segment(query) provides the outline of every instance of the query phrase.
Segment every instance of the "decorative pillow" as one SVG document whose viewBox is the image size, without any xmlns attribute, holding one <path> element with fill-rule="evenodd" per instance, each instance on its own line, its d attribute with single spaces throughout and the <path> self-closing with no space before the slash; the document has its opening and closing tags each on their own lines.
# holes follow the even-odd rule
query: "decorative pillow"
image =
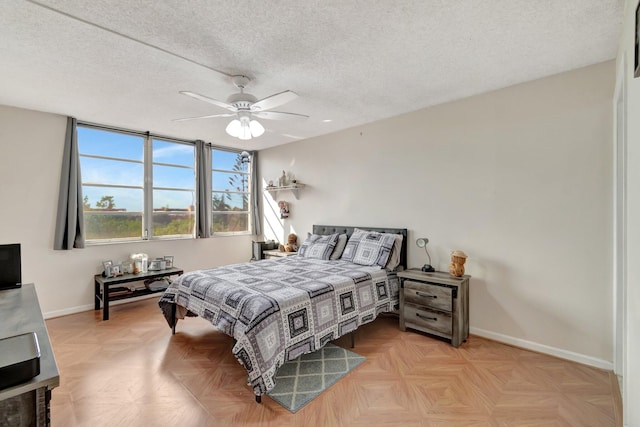
<svg viewBox="0 0 640 427">
<path fill-rule="evenodd" d="M 394 244 L 392 250 L 385 268 L 391 271 L 396 269 L 400 262 L 400 253 L 401 255 L 403 236 L 400 234 L 393 234 L 394 238 Z"/>
<path fill-rule="evenodd" d="M 339 235 L 337 233 L 329 235 L 324 235 L 308 234 L 308 237 L 299 249 L 297 254 L 303 257 L 315 259 L 328 260 L 334 249 L 338 240 Z"/>
<path fill-rule="evenodd" d="M 395 242 L 394 234 L 366 231 L 356 228 L 349 239 L 342 255 L 341 259 L 357 264 L 364 265 L 377 265 L 384 268 L 387 263 L 392 249 Z"/>
<path fill-rule="evenodd" d="M 343 252 L 347 242 L 348 238 L 349 237 L 345 234 L 341 234 L 338 236 L 338 240 L 336 245 L 329 259 L 332 260 L 336 260 L 340 258 Z"/>
</svg>

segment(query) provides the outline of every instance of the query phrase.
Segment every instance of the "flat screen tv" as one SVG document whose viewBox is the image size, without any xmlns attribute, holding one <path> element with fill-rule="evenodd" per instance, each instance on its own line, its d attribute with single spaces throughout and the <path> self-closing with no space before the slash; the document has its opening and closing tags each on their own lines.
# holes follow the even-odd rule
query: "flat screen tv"
<svg viewBox="0 0 640 427">
<path fill-rule="evenodd" d="M 21 265 L 20 244 L 4 244 L 0 246 L 0 290 L 19 288 L 21 285 Z"/>
</svg>

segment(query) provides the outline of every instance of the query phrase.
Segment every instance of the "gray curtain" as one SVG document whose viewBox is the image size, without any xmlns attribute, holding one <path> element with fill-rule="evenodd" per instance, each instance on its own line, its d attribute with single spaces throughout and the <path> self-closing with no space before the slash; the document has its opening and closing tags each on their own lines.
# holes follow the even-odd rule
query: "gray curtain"
<svg viewBox="0 0 640 427">
<path fill-rule="evenodd" d="M 201 140 L 196 140 L 197 182 L 197 191 L 196 198 L 197 214 L 196 237 L 201 238 L 206 238 L 211 237 L 212 205 L 212 194 L 211 181 L 210 177 L 212 168 L 212 160 L 211 147 Z"/>
<path fill-rule="evenodd" d="M 56 226 L 54 238 L 54 250 L 69 250 L 73 248 L 84 248 L 83 198 L 80 165 L 77 136 L 77 119 L 68 116 L 60 181 Z"/>
<path fill-rule="evenodd" d="M 259 199 L 260 179 L 258 173 L 258 151 L 252 152 L 251 171 L 251 209 L 250 224 L 253 235 L 261 235 L 261 221 L 259 209 Z"/>
</svg>

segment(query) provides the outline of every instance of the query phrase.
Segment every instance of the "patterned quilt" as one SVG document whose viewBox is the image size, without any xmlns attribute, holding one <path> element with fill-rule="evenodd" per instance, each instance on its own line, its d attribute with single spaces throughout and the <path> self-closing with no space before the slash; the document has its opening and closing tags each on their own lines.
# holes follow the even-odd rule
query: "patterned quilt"
<svg viewBox="0 0 640 427">
<path fill-rule="evenodd" d="M 276 370 L 285 362 L 319 349 L 329 342 L 353 331 L 361 325 L 373 321 L 379 313 L 398 310 L 399 298 L 397 276 L 377 266 L 363 266 L 340 260 L 328 261 L 304 258 L 300 256 L 291 256 L 186 273 L 173 282 L 160 299 L 159 303 L 168 322 L 172 327 L 171 304 L 178 303 L 177 317 L 183 318 L 185 314 L 199 316 L 208 320 L 218 329 L 237 340 L 232 350 L 235 356 L 248 372 L 249 383 L 257 396 L 266 393 L 274 387 Z"/>
</svg>

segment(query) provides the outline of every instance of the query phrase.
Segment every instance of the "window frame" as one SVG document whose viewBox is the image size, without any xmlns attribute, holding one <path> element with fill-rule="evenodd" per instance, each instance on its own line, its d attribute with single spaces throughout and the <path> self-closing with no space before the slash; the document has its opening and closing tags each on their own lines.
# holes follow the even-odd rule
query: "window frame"
<svg viewBox="0 0 640 427">
<path fill-rule="evenodd" d="M 220 147 L 211 145 L 210 148 L 212 152 L 212 165 L 207 178 L 211 180 L 211 193 L 210 198 L 212 202 L 211 209 L 211 235 L 226 236 L 249 235 L 253 233 L 251 221 L 252 207 L 252 190 L 253 169 L 252 164 L 253 160 L 253 156 L 249 156 L 247 162 L 242 162 L 247 164 L 247 171 L 235 171 L 232 169 L 223 169 L 214 165 L 214 151 L 224 151 L 230 153 L 234 153 L 241 157 L 246 150 L 239 150 Z M 247 231 L 213 231 L 213 219 L 214 213 L 221 214 L 246 214 L 247 218 Z M 242 195 L 246 194 L 247 200 L 247 211 L 213 211 L 213 194 L 233 194 Z M 246 191 L 225 191 L 213 189 L 213 174 L 216 172 L 230 174 L 235 174 L 246 175 Z"/>
<path fill-rule="evenodd" d="M 82 178 L 82 186 L 113 188 L 121 188 L 142 190 L 142 222 L 139 237 L 123 237 L 100 239 L 84 239 L 87 246 L 135 242 L 190 239 L 195 238 L 195 225 L 197 221 L 197 209 L 194 209 L 194 224 L 191 234 L 179 234 L 156 236 L 153 232 L 153 190 L 169 190 L 190 191 L 181 188 L 155 187 L 153 177 L 153 165 L 162 165 L 185 168 L 193 170 L 194 178 L 192 191 L 195 208 L 196 202 L 197 183 L 196 152 L 194 142 L 157 135 L 146 132 L 134 131 L 85 122 L 78 121 L 77 126 L 105 132 L 118 133 L 126 135 L 141 137 L 143 149 L 142 160 L 125 159 L 109 156 L 103 156 L 91 154 L 84 154 L 79 151 L 79 158 L 83 157 L 115 161 L 122 161 L 132 163 L 141 164 L 143 168 L 142 186 L 135 185 L 103 184 L 95 182 L 86 182 Z M 172 143 L 188 145 L 193 147 L 193 163 L 192 167 L 168 163 L 153 161 L 153 144 L 154 140 Z"/>
<path fill-rule="evenodd" d="M 145 211 L 143 216 L 147 221 L 143 219 L 143 233 L 152 236 L 143 240 L 172 240 L 196 238 L 196 230 L 198 218 L 197 213 L 197 193 L 198 189 L 197 164 L 197 154 L 194 143 L 174 138 L 163 137 L 149 134 L 149 149 L 145 151 L 145 157 L 148 152 L 149 157 L 149 161 L 145 163 L 145 168 L 149 168 L 148 174 L 145 169 L 145 187 L 147 184 L 150 188 L 145 193 Z M 155 165 L 166 166 L 193 170 L 194 175 L 193 190 L 191 190 L 193 195 L 193 216 L 194 220 L 191 234 L 180 234 L 157 236 L 153 233 L 154 226 L 153 221 L 154 210 L 153 203 L 153 192 L 156 190 L 179 191 L 187 192 L 188 190 L 182 188 L 170 187 L 155 187 L 153 179 L 153 169 Z M 187 145 L 193 147 L 193 167 L 175 164 L 153 161 L 153 145 L 154 139 L 159 141 Z M 146 223 L 149 227 L 144 227 Z M 149 178 L 147 183 L 147 176 Z"/>
<path fill-rule="evenodd" d="M 198 215 L 199 209 L 197 196 L 199 189 L 198 165 L 199 161 L 195 142 L 166 136 L 114 127 L 82 121 L 78 121 L 76 126 L 107 132 L 119 133 L 143 138 L 143 152 L 142 161 L 106 156 L 79 153 L 80 158 L 84 157 L 101 159 L 113 161 L 124 161 L 143 165 L 143 186 L 137 186 L 114 184 L 88 183 L 82 180 L 81 186 L 137 189 L 142 190 L 142 224 L 140 237 L 109 238 L 105 239 L 85 239 L 86 246 L 93 246 L 136 242 L 197 239 L 196 230 L 199 219 Z M 194 185 L 193 189 L 194 203 L 194 226 L 191 234 L 182 234 L 155 236 L 153 232 L 153 190 L 182 191 L 190 191 L 182 188 L 155 186 L 153 179 L 153 165 L 192 169 L 194 173 Z M 254 179 L 253 172 L 254 156 L 249 156 L 247 163 L 247 172 L 223 169 L 214 165 L 213 154 L 215 150 L 241 155 L 244 150 L 218 146 L 206 143 L 207 150 L 211 150 L 212 158 L 211 167 L 206 178 L 211 187 L 210 201 L 213 201 L 213 194 L 225 192 L 213 189 L 212 175 L 216 171 L 224 173 L 242 174 L 247 176 L 247 187 L 246 192 L 236 191 L 228 191 L 232 194 L 247 195 L 247 211 L 228 211 L 228 213 L 241 213 L 247 216 L 247 231 L 213 231 L 213 220 L 210 226 L 211 236 L 241 236 L 253 234 L 251 219 L 253 204 L 252 184 Z M 194 150 L 194 156 L 193 167 L 162 162 L 153 162 L 153 144 L 154 140 L 191 146 Z M 225 213 L 227 211 L 214 211 L 211 203 L 210 213 L 213 218 L 214 212 Z"/>
</svg>

